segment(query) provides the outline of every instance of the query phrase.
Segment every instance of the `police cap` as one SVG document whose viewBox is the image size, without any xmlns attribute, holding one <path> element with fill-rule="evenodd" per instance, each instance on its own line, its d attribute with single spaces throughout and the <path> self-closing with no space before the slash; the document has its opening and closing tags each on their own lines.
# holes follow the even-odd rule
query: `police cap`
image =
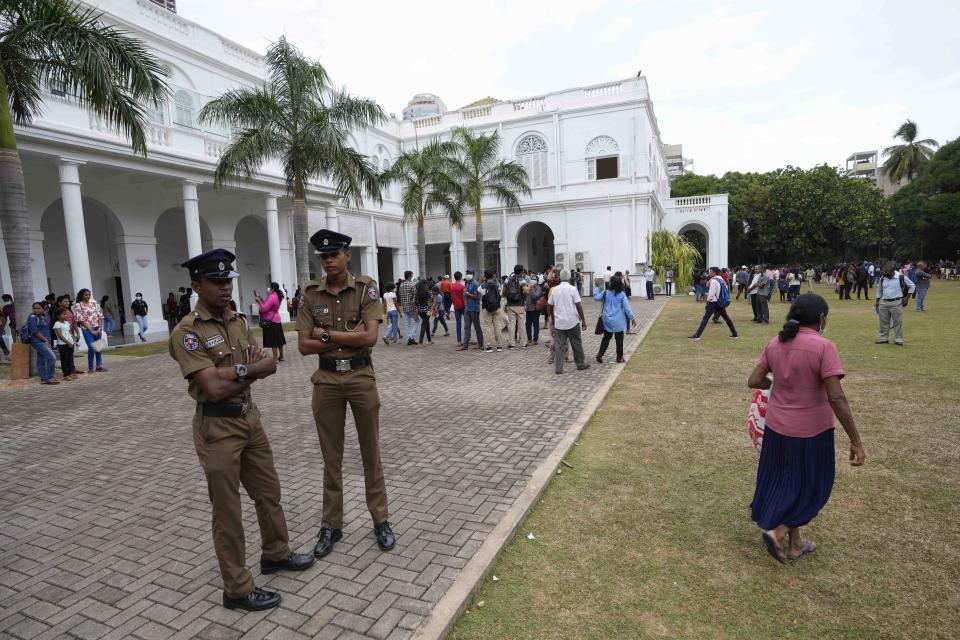
<svg viewBox="0 0 960 640">
<path fill-rule="evenodd" d="M 349 249 L 352 237 L 327 229 L 321 229 L 310 238 L 310 242 L 314 247 L 317 254 L 336 253 L 344 249 Z"/>
<path fill-rule="evenodd" d="M 235 255 L 229 251 L 220 248 L 216 248 L 191 258 L 180 265 L 189 270 L 192 281 L 199 281 L 201 277 L 220 280 L 238 278 L 239 274 L 235 271 L 232 264 L 235 259 Z"/>
</svg>

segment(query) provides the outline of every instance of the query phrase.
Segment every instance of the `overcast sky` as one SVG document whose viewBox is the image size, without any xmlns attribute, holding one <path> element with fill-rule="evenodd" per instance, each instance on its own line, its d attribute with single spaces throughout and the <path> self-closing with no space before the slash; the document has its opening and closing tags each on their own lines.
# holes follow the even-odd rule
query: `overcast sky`
<svg viewBox="0 0 960 640">
<path fill-rule="evenodd" d="M 786 165 L 843 164 L 850 152 L 888 147 L 893 132 L 906 117 L 918 122 L 920 135 L 943 142 L 960 136 L 960 3 L 953 0 L 914 0 L 907 2 L 832 0 L 737 2 L 725 4 L 704 1 L 550 0 L 473 1 L 447 0 L 178 0 L 178 13 L 262 53 L 271 40 L 284 33 L 309 56 L 320 59 L 335 81 L 355 94 L 376 99 L 387 111 L 399 114 L 411 96 L 419 92 L 437 93 L 451 110 L 485 96 L 509 99 L 636 76 L 638 69 L 647 77 L 664 142 L 682 142 L 698 173 L 771 169 Z"/>
</svg>

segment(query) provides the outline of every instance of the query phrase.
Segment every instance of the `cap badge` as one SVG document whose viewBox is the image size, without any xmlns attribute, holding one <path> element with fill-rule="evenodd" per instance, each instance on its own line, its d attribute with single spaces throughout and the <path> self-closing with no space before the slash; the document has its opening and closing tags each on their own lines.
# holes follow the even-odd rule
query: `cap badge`
<svg viewBox="0 0 960 640">
<path fill-rule="evenodd" d="M 225 269 L 225 265 L 222 261 L 218 263 L 218 268 L 221 272 L 222 271 Z"/>
<path fill-rule="evenodd" d="M 323 245 L 325 246 L 329 245 L 329 239 L 326 239 L 326 237 L 323 241 Z"/>
</svg>

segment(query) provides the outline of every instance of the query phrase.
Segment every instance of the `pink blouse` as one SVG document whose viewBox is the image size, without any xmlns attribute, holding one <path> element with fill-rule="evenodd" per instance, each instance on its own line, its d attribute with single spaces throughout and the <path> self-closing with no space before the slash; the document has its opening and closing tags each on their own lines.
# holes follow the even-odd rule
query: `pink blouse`
<svg viewBox="0 0 960 640">
<path fill-rule="evenodd" d="M 808 438 L 816 435 L 834 426 L 834 413 L 829 403 L 824 380 L 833 376 L 843 377 L 844 373 L 836 346 L 812 329 L 801 327 L 795 339 L 782 342 L 776 337 L 770 340 L 759 359 L 758 366 L 773 372 L 773 385 L 766 412 L 766 426 L 785 436 Z"/>
<path fill-rule="evenodd" d="M 271 291 L 267 298 L 260 307 L 260 318 L 276 323 L 281 323 L 281 318 L 278 311 L 280 307 L 280 300 L 278 295 L 275 291 Z"/>
<path fill-rule="evenodd" d="M 78 302 L 73 305 L 73 311 L 75 319 L 77 323 L 84 323 L 87 327 L 102 326 L 103 320 L 103 313 L 98 302 L 92 301 L 88 303 Z"/>
</svg>

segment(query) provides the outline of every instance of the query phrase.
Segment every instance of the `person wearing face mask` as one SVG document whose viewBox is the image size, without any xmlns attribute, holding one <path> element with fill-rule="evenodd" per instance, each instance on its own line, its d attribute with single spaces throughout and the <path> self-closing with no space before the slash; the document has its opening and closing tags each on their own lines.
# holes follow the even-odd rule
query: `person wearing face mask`
<svg viewBox="0 0 960 640">
<path fill-rule="evenodd" d="M 141 292 L 136 292 L 134 300 L 131 305 L 131 310 L 138 327 L 138 335 L 142 342 L 146 342 L 144 334 L 148 329 L 148 306 L 143 297 Z"/>
<path fill-rule="evenodd" d="M 466 322 L 463 343 L 457 350 L 467 350 L 470 344 L 471 332 L 471 327 L 475 328 L 478 348 L 483 352 L 484 344 L 484 338 L 480 323 L 480 287 L 478 282 L 474 278 L 474 274 L 473 270 L 468 269 L 465 276 L 466 284 L 463 294 L 465 301 L 465 308 Z"/>
<path fill-rule="evenodd" d="M 834 436 L 834 416 L 839 419 L 850 441 L 849 459 L 853 467 L 863 465 L 866 454 L 840 382 L 844 375 L 836 344 L 823 337 L 829 310 L 826 300 L 813 292 L 798 297 L 791 305 L 786 322 L 778 336 L 769 341 L 747 383 L 750 388 L 769 389 L 774 386 L 767 404 L 765 426 L 752 507 L 752 519 L 761 528 L 763 541 L 769 553 L 780 563 L 801 558 L 817 549 L 816 544 L 801 537 L 799 529 L 809 523 L 827 503 L 833 487 L 835 472 Z"/>
</svg>

